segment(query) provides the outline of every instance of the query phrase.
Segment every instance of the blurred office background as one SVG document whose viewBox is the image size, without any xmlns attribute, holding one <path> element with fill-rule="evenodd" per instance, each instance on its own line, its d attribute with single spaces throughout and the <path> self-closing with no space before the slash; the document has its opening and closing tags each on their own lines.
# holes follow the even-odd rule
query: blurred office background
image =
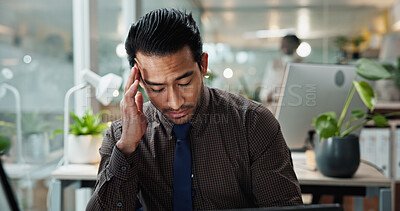
<svg viewBox="0 0 400 211">
<path fill-rule="evenodd" d="M 400 53 L 399 26 L 400 3 L 395 0 L 211 0 L 90 0 L 86 9 L 90 12 L 87 31 L 74 32 L 74 23 L 85 21 L 85 18 L 73 16 L 82 7 L 70 0 L 0 0 L 0 70 L 6 69 L 13 73 L 13 78 L 5 82 L 18 90 L 21 98 L 22 124 L 22 149 L 25 169 L 39 166 L 40 171 L 31 173 L 29 181 L 17 179 L 21 177 L 21 166 L 12 166 L 16 161 L 16 104 L 15 95 L 9 91 L 0 92 L 0 136 L 7 137 L 14 143 L 9 151 L 3 156 L 3 160 L 10 165 L 8 169 L 17 189 L 17 195 L 25 210 L 46 210 L 46 197 L 51 174 L 62 155 L 63 145 L 62 135 L 52 135 L 54 130 L 62 128 L 62 122 L 58 117 L 63 116 L 65 94 L 79 79 L 76 62 L 82 62 L 73 52 L 80 52 L 79 46 L 73 46 L 74 40 L 82 40 L 79 33 L 89 34 L 90 45 L 88 50 L 90 54 L 84 62 L 94 71 L 101 75 L 112 73 L 125 77 L 129 71 L 123 45 L 127 28 L 138 17 L 154 9 L 164 7 L 174 7 L 192 12 L 201 30 L 205 51 L 209 53 L 209 69 L 213 76 L 207 80 L 207 85 L 244 94 L 253 98 L 261 83 L 268 65 L 280 55 L 280 39 L 287 34 L 295 34 L 310 46 L 302 61 L 312 63 L 352 63 L 356 58 L 365 57 L 387 62 L 395 62 Z M 88 104 L 96 111 L 109 110 L 109 114 L 104 117 L 104 121 L 112 121 L 119 118 L 119 97 L 111 105 L 102 106 L 93 97 Z M 72 102 L 70 108 L 76 111 L 80 109 L 79 102 Z M 393 40 L 388 46 L 384 40 Z M 5 81 L 0 78 L 0 84 Z"/>
</svg>

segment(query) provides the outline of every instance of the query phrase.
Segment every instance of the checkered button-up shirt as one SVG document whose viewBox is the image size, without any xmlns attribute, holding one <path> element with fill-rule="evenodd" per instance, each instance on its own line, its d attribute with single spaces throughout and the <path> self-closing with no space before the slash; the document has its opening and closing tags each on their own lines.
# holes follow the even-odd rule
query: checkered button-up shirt
<svg viewBox="0 0 400 211">
<path fill-rule="evenodd" d="M 192 160 L 192 193 L 194 210 L 210 210 L 240 208 L 297 205 L 302 203 L 299 184 L 294 172 L 289 150 L 282 135 L 279 124 L 270 111 L 260 104 L 249 100 L 239 95 L 212 88 L 204 87 L 194 115 L 190 122 L 192 126 L 189 137 L 191 142 Z M 176 138 L 172 130 L 173 125 L 153 104 L 149 102 L 144 104 L 144 112 L 147 119 L 147 129 L 139 144 L 138 149 L 126 158 L 115 146 L 121 135 L 122 125 L 120 120 L 114 122 L 108 130 L 100 149 L 101 159 L 95 191 L 87 206 L 87 210 L 135 210 L 135 203 L 138 196 L 145 210 L 173 210 L 173 167 Z"/>
</svg>

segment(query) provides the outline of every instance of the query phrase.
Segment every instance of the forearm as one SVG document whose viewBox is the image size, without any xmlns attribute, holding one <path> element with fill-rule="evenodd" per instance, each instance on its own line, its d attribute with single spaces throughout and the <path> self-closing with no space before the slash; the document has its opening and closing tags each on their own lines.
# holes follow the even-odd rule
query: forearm
<svg viewBox="0 0 400 211">
<path fill-rule="evenodd" d="M 278 122 L 268 110 L 264 107 L 257 107 L 257 112 L 250 113 L 247 117 L 250 125 L 248 138 L 250 149 L 252 190 L 255 204 L 261 207 L 272 206 L 286 206 L 302 204 L 301 193 L 300 186 L 296 177 L 291 159 L 290 152 L 285 142 Z"/>
<path fill-rule="evenodd" d="M 86 210 L 134 210 L 138 188 L 137 178 L 136 176 L 135 167 L 131 164 L 132 160 L 128 159 L 115 147 L 114 147 L 111 154 L 102 154 L 102 158 L 99 169 L 98 177 L 94 192 L 87 206 Z"/>
<path fill-rule="evenodd" d="M 266 160 L 271 159 L 277 159 L 275 158 L 269 158 L 265 155 L 266 157 L 261 158 L 261 160 L 257 161 L 253 164 L 251 168 L 252 174 L 253 193 L 255 200 L 256 204 L 260 207 L 281 206 L 289 206 L 300 205 L 302 204 L 301 193 L 300 187 L 294 172 L 291 164 L 289 164 L 288 160 L 281 160 L 280 167 L 275 166 L 275 167 L 270 166 Z"/>
<path fill-rule="evenodd" d="M 299 184 L 294 171 L 290 155 L 290 152 L 287 147 L 280 132 L 272 145 L 253 162 L 251 169 L 252 173 L 253 193 L 257 203 L 260 207 L 271 206 L 290 206 L 302 204 L 301 193 Z"/>
</svg>

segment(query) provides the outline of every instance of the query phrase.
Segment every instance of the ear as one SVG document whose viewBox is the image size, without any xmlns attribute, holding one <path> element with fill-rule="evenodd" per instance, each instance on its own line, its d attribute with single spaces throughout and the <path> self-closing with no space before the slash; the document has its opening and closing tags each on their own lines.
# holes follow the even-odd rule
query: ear
<svg viewBox="0 0 400 211">
<path fill-rule="evenodd" d="M 208 67 L 208 55 L 205 51 L 202 55 L 201 66 L 201 72 L 203 78 L 206 75 Z"/>
</svg>

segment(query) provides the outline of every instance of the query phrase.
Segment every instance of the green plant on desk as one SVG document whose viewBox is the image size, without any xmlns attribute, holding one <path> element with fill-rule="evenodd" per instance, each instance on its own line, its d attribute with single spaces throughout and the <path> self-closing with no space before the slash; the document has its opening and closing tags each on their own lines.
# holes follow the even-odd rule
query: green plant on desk
<svg viewBox="0 0 400 211">
<path fill-rule="evenodd" d="M 74 112 L 70 111 L 70 116 L 74 119 L 74 123 L 69 125 L 69 133 L 75 135 L 75 136 L 86 135 L 100 135 L 105 132 L 108 127 L 109 127 L 108 123 L 102 123 L 101 121 L 101 117 L 104 113 L 108 113 L 105 111 L 101 111 L 96 114 L 93 113 L 92 109 L 88 109 L 85 113 L 81 118 L 77 116 Z M 54 131 L 53 135 L 55 135 L 59 133 L 63 133 L 64 131 L 60 129 Z"/>
<path fill-rule="evenodd" d="M 107 112 L 101 111 L 95 115 L 91 109 L 88 109 L 85 113 L 85 115 L 81 118 L 80 118 L 72 112 L 70 112 L 70 114 L 73 118 L 75 123 L 70 125 L 70 133 L 76 135 L 76 136 L 83 135 L 100 135 L 105 132 L 105 131 L 108 127 L 108 123 L 101 123 L 101 115 Z"/>
<path fill-rule="evenodd" d="M 24 159 L 29 163 L 43 163 L 46 159 L 50 152 L 50 141 L 48 135 L 50 131 L 50 124 L 45 118 L 45 114 L 42 114 L 37 111 L 33 112 L 28 111 L 23 113 L 21 118 L 22 128 L 22 151 Z"/>
<path fill-rule="evenodd" d="M 351 111 L 351 116 L 346 122 L 345 119 L 350 104 L 356 92 L 357 92 L 365 105 L 373 113 L 377 100 L 374 91 L 370 85 L 365 81 L 352 80 L 352 85 L 342 110 L 340 116 L 331 111 L 323 113 L 313 120 L 313 124 L 320 139 L 320 141 L 315 149 L 316 153 L 316 159 L 317 167 L 323 175 L 333 177 L 352 177 L 358 168 L 360 160 L 359 137 L 351 133 L 358 128 L 363 126 L 370 121 L 373 121 L 376 126 L 388 126 L 387 117 L 400 114 L 400 112 L 385 114 L 370 114 L 361 109 L 356 109 Z M 357 75 L 365 79 L 374 81 L 394 77 L 383 66 L 376 62 L 366 59 L 359 59 L 355 69 Z"/>
<path fill-rule="evenodd" d="M 2 155 L 10 148 L 11 144 L 11 142 L 10 137 L 14 135 L 15 135 L 15 127 L 16 129 L 15 124 L 4 121 L 0 121 L 0 155 Z"/>
<path fill-rule="evenodd" d="M 25 136 L 29 136 L 31 134 L 36 134 L 47 133 L 50 129 L 50 124 L 45 120 L 43 115 L 41 115 L 37 112 L 25 112 L 22 116 L 21 122 L 22 124 L 22 129 L 23 133 Z"/>
<path fill-rule="evenodd" d="M 397 64 L 396 66 L 392 64 L 385 64 L 383 65 L 385 68 L 386 69 L 391 73 L 393 77 L 391 78 L 393 79 L 396 86 L 400 89 L 400 57 L 398 58 L 397 59 Z"/>
<path fill-rule="evenodd" d="M 350 119 L 344 122 L 345 117 L 348 111 L 349 106 L 356 91 L 363 102 L 369 109 L 372 113 L 374 111 L 377 100 L 373 88 L 365 81 L 359 81 L 353 80 L 353 85 L 347 97 L 346 101 L 339 117 L 339 120 L 336 113 L 332 111 L 320 114 L 313 122 L 317 133 L 321 139 L 325 139 L 336 136 L 341 137 L 347 136 L 356 129 L 365 125 L 370 121 L 373 121 L 376 126 L 381 127 L 387 126 L 388 124 L 386 117 L 392 116 L 400 114 L 399 112 L 395 113 L 381 114 L 368 114 L 365 110 L 359 109 L 352 110 Z M 365 79 L 373 81 L 392 78 L 395 77 L 380 64 L 371 60 L 362 58 L 364 59 L 358 59 L 356 68 L 355 68 L 357 75 Z M 361 122 L 357 122 L 357 120 L 362 120 Z"/>
<path fill-rule="evenodd" d="M 10 141 L 9 139 L 3 136 L 0 136 L 0 155 L 4 154 L 7 149 L 11 146 Z"/>
<path fill-rule="evenodd" d="M 102 142 L 102 135 L 106 130 L 109 126 L 108 123 L 101 123 L 101 116 L 107 111 L 102 111 L 96 114 L 93 113 L 92 109 L 88 109 L 82 117 L 78 117 L 75 113 L 71 112 L 69 113 L 75 122 L 69 126 L 69 135 L 66 141 L 67 145 L 63 147 L 68 146 L 68 152 L 67 156 L 70 163 L 78 163 L 82 164 L 87 163 L 96 163 L 100 161 L 100 156 L 98 152 Z M 58 130 L 54 133 L 63 132 L 62 130 Z"/>
</svg>

